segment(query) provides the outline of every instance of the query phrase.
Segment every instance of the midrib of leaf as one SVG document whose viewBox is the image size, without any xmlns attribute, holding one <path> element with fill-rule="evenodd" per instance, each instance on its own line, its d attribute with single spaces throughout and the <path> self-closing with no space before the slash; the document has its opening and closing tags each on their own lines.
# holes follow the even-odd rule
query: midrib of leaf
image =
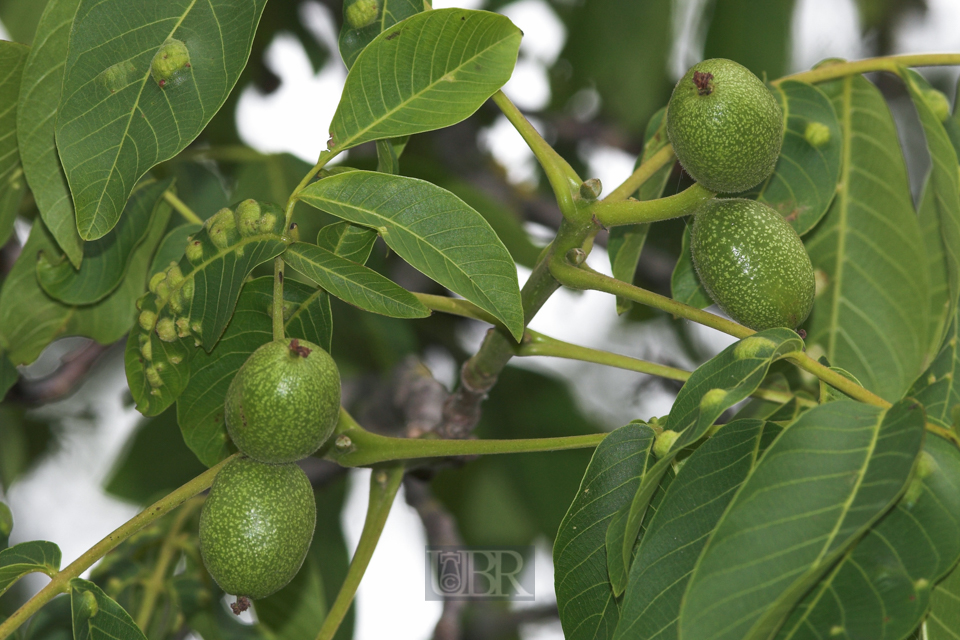
<svg viewBox="0 0 960 640">
<path fill-rule="evenodd" d="M 107 192 L 107 186 L 115 175 L 121 153 L 127 140 L 131 124 L 135 115 L 138 111 L 141 98 L 151 74 L 150 66 L 140 81 L 140 87 L 135 101 L 129 112 L 124 132 L 120 142 L 116 148 L 116 153 L 98 200 L 96 211 L 99 212 Z M 172 37 L 198 0 L 191 0 L 190 4 L 183 12 L 173 28 L 166 37 L 165 41 Z M 85 239 L 89 237 L 92 228 L 99 226 L 97 216 L 93 216 L 84 228 L 84 233 L 81 234 Z M 87 85 L 85 83 L 73 93 L 71 97 Z M 82 138 L 74 143 L 74 145 L 86 139 Z M 79 114 L 75 120 L 85 114 Z M 65 126 L 71 122 L 67 122 L 60 126 Z M 67 101 L 62 99 L 61 104 Z"/>
<path fill-rule="evenodd" d="M 331 151 L 337 153 L 349 148 L 352 142 L 391 117 L 397 112 L 431 89 L 443 82 L 446 77 L 464 67 L 477 58 L 501 44 L 504 40 L 499 40 L 488 47 L 478 52 L 472 57 L 460 63 L 459 65 L 428 85 L 421 91 L 413 94 L 391 110 L 389 110 L 381 117 L 372 121 L 368 126 L 360 130 L 345 141 L 336 145 Z M 364 98 L 368 100 L 368 109 L 369 105 L 366 88 L 362 85 Z M 417 40 L 417 48 L 422 40 L 422 28 Z M 382 78 L 378 72 L 378 85 L 382 87 Z M 353 121 L 357 121 L 356 114 Z M 492 24 L 486 28 L 492 28 Z"/>
<path fill-rule="evenodd" d="M 851 159 L 852 125 L 852 80 L 848 78 L 844 80 L 843 91 L 844 110 L 842 116 L 843 146 L 843 153 L 840 186 L 840 219 L 837 226 L 838 236 L 834 280 L 833 284 L 831 314 L 828 343 L 828 352 L 831 356 L 835 353 L 837 336 L 839 329 L 839 313 L 841 293 L 841 283 L 843 278 L 844 254 L 846 242 L 846 231 L 849 202 L 849 186 Z"/>
<path fill-rule="evenodd" d="M 457 263 L 446 256 L 444 252 L 424 242 L 422 237 L 409 228 L 397 222 L 392 218 L 380 214 L 375 211 L 355 205 L 351 205 L 341 201 L 337 201 L 323 198 L 327 201 L 342 207 L 369 214 L 379 220 L 384 221 L 396 228 L 401 229 L 417 240 L 419 244 L 427 244 L 431 249 L 432 253 L 439 255 L 443 260 L 448 272 L 455 271 L 465 277 L 482 298 L 494 309 L 499 307 L 487 296 L 486 292 L 476 285 L 470 275 L 461 269 Z M 375 227 L 384 239 L 390 235 L 388 226 Z M 397 215 L 412 207 L 417 206 L 420 201 L 397 211 Z M 435 217 L 447 212 L 437 212 L 430 217 Z M 425 218 L 417 221 L 422 223 L 430 218 Z"/>
</svg>

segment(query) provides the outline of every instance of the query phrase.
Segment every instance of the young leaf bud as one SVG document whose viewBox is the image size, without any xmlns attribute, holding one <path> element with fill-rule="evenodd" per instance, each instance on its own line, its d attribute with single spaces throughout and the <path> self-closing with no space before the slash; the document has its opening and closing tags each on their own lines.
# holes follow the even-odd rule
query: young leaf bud
<svg viewBox="0 0 960 640">
<path fill-rule="evenodd" d="M 579 190 L 581 197 L 586 200 L 596 200 L 602 192 L 602 185 L 600 180 L 595 178 L 591 178 L 582 183 Z"/>
<path fill-rule="evenodd" d="M 288 229 L 288 235 L 289 239 L 293 242 L 298 242 L 300 239 L 299 228 L 296 223 L 291 223 Z"/>
</svg>

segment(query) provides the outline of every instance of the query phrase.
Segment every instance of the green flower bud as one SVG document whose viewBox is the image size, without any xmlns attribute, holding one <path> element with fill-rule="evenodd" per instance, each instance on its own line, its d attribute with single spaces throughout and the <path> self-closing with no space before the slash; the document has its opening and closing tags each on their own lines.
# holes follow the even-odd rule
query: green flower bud
<svg viewBox="0 0 960 640">
<path fill-rule="evenodd" d="M 178 339 L 176 328 L 173 320 L 168 317 L 158 320 L 156 327 L 156 331 L 160 339 L 165 342 L 174 342 Z"/>
<path fill-rule="evenodd" d="M 162 88 L 178 85 L 187 76 L 187 69 L 191 68 L 189 51 L 184 42 L 176 39 L 168 39 L 160 48 L 154 56 L 151 63 L 151 74 L 155 82 Z"/>
<path fill-rule="evenodd" d="M 298 242 L 300 239 L 299 226 L 295 223 L 291 223 L 288 229 L 288 235 L 289 239 L 293 242 Z"/>
<path fill-rule="evenodd" d="M 238 227 L 241 235 L 245 236 L 256 235 L 259 225 L 259 220 L 261 216 L 261 208 L 258 202 L 251 199 L 242 202 L 237 206 L 236 211 L 238 222 Z"/>
<path fill-rule="evenodd" d="M 579 191 L 581 197 L 586 200 L 596 200 L 602 192 L 602 185 L 600 180 L 595 178 L 587 180 L 581 184 Z"/>
<path fill-rule="evenodd" d="M 157 314 L 149 310 L 144 310 L 139 315 L 138 320 L 142 329 L 146 331 L 152 331 L 156 324 L 157 320 Z"/>
<path fill-rule="evenodd" d="M 828 144 L 831 138 L 831 132 L 827 126 L 819 122 L 809 122 L 805 128 L 804 137 L 807 142 L 813 147 L 818 148 Z"/>
<path fill-rule="evenodd" d="M 380 10 L 378 0 L 356 0 L 345 8 L 345 19 L 352 29 L 360 29 L 369 25 L 376 21 Z"/>
</svg>

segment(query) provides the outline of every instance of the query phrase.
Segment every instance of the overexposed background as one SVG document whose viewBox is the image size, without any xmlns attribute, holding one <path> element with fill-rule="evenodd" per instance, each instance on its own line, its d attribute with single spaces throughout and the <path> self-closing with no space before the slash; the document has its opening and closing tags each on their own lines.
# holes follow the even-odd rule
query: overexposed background
<svg viewBox="0 0 960 640">
<path fill-rule="evenodd" d="M 125 384 L 122 366 L 100 366 L 75 396 L 41 410 L 60 416 L 61 447 L 13 487 L 5 498 L 17 518 L 12 543 L 44 538 L 60 544 L 65 565 L 136 512 L 136 508 L 105 495 L 100 487 L 138 418 L 120 402 Z M 238 108 L 238 120 L 244 142 L 263 152 L 290 152 L 312 163 L 326 142 L 327 125 L 338 103 L 346 73 L 338 57 L 332 56 L 325 67 L 315 74 L 303 49 L 294 37 L 279 36 L 268 50 L 268 64 L 283 79 L 279 90 L 265 97 L 252 87 L 244 89 Z M 425 541 L 417 515 L 400 497 L 391 513 L 381 542 L 358 594 L 358 640 L 420 640 L 430 637 L 441 604 L 423 601 L 423 550 Z M 602 293 L 559 291 L 533 321 L 532 328 L 557 338 L 657 361 L 679 352 L 673 333 L 664 324 L 626 324 L 617 318 L 612 298 Z M 635 387 L 644 376 L 582 363 L 542 358 L 515 363 L 578 381 L 575 392 L 584 412 L 612 428 L 638 417 L 646 418 L 667 413 L 673 398 L 669 392 L 655 386 L 638 398 Z M 544 0 L 520 0 L 501 9 L 525 32 L 516 72 L 504 92 L 524 110 L 536 113 L 551 101 L 547 71 L 561 53 L 567 34 L 564 25 Z M 858 58 L 864 53 L 854 0 L 797 0 L 791 63 L 794 71 L 807 68 L 826 57 Z M 905 19 L 894 36 L 896 52 L 960 51 L 960 0 L 929 0 L 927 14 Z M 481 132 L 477 143 L 503 167 L 508 180 L 515 184 L 534 184 L 538 178 L 534 157 L 503 117 Z M 675 80 L 702 55 L 702 44 L 697 42 L 698 20 L 706 0 L 675 0 L 674 43 L 668 66 Z M 636 157 L 612 146 L 591 143 L 578 150 L 593 176 L 611 189 L 630 174 Z M 369 471 L 353 472 L 348 502 L 342 517 L 350 547 L 356 544 L 364 519 Z M 315 36 L 336 52 L 336 22 L 324 5 L 308 3 L 302 17 Z M 541 540 L 536 559 L 537 605 L 555 601 L 549 540 Z M 431 353 L 425 357 L 441 381 L 452 385 L 455 366 L 444 354 Z M 61 343 L 25 371 L 37 377 L 52 369 L 65 349 Z M 698 326 L 694 337 L 717 352 L 731 342 L 728 337 Z M 562 638 L 559 623 L 527 627 L 525 639 Z M 468 349 L 478 345 L 485 329 L 479 324 L 464 331 L 461 337 Z M 599 247 L 588 259 L 593 268 L 609 274 L 609 261 Z M 479 8 L 481 0 L 433 0 L 434 8 L 453 6 Z M 597 113 L 599 95 L 579 96 L 585 118 Z M 28 584 L 38 589 L 47 579 L 33 575 Z M 521 282 L 530 274 L 521 267 Z"/>
</svg>

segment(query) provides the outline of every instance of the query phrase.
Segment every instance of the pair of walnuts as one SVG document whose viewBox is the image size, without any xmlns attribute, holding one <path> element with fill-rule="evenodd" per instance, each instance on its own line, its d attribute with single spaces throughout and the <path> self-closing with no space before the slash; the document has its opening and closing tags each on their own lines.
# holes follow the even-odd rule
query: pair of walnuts
<svg viewBox="0 0 960 640">
<path fill-rule="evenodd" d="M 815 281 L 813 266 L 798 235 L 778 212 L 757 201 L 740 198 L 706 200 L 695 213 L 691 234 L 691 257 L 702 284 L 712 299 L 734 320 L 757 331 L 774 327 L 795 328 L 807 318 L 814 303 Z M 760 80 L 743 66 L 727 59 L 711 59 L 693 66 L 675 87 L 667 109 L 667 133 L 682 166 L 702 187 L 717 193 L 736 194 L 754 187 L 772 175 L 781 149 L 784 125 L 781 107 Z"/>
</svg>

